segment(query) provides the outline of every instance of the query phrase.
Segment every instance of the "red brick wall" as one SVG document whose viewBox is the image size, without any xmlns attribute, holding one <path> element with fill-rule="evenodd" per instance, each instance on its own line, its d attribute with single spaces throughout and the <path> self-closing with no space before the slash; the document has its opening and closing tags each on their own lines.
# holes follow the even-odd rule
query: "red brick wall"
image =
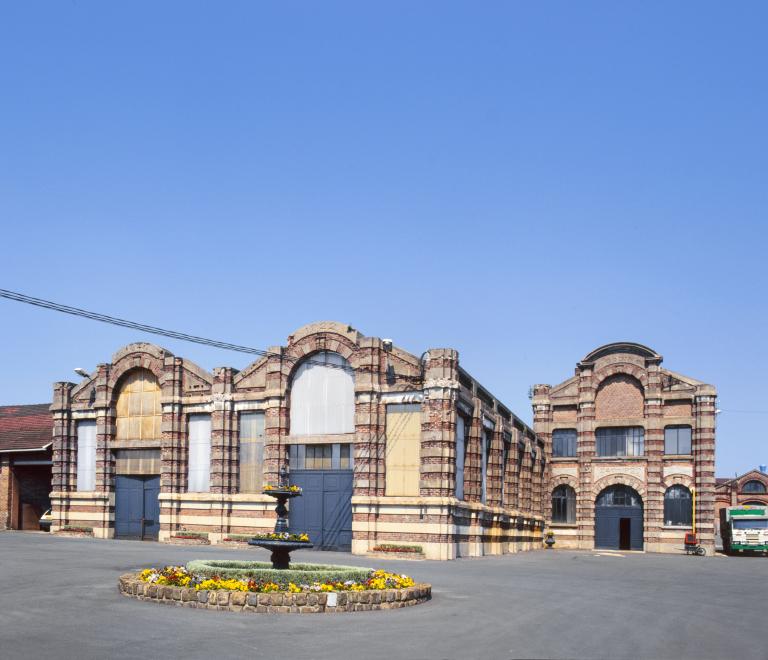
<svg viewBox="0 0 768 660">
<path fill-rule="evenodd" d="M 692 408 L 690 402 L 682 401 L 669 401 L 664 406 L 663 413 L 665 417 L 688 417 L 692 415 Z"/>
<path fill-rule="evenodd" d="M 599 386 L 595 400 L 597 420 L 616 419 L 636 417 L 642 418 L 644 413 L 644 398 L 642 389 L 638 381 L 630 376 L 622 374 L 618 374 L 605 379 Z"/>
</svg>

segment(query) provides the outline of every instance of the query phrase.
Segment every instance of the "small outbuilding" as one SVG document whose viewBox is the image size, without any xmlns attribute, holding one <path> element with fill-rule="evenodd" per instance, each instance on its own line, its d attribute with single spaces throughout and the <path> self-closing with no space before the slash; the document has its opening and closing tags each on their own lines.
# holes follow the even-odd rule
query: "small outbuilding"
<svg viewBox="0 0 768 660">
<path fill-rule="evenodd" d="M 44 404 L 0 406 L 0 529 L 41 530 L 40 518 L 50 507 L 50 497 L 52 477 L 52 440 L 53 422 L 49 403 Z"/>
</svg>

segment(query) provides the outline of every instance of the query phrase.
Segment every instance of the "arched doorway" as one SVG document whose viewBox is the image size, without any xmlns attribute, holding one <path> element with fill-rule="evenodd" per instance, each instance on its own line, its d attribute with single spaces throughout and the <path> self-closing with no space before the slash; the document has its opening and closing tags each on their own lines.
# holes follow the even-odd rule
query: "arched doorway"
<svg viewBox="0 0 768 660">
<path fill-rule="evenodd" d="M 640 495 L 633 489 L 624 485 L 614 485 L 606 488 L 598 495 L 595 505 L 595 548 L 622 550 L 643 550 L 643 504 Z"/>
</svg>

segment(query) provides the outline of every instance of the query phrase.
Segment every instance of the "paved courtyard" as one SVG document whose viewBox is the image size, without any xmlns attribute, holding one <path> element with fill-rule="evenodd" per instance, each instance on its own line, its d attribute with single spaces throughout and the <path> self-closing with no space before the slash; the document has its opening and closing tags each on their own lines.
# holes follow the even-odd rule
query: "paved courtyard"
<svg viewBox="0 0 768 660">
<path fill-rule="evenodd" d="M 592 552 L 544 551 L 450 562 L 410 562 L 360 558 L 338 553 L 295 552 L 295 559 L 376 566 L 403 572 L 433 584 L 432 602 L 403 610 L 327 615 L 250 615 L 171 608 L 136 601 L 117 595 L 116 580 L 121 573 L 147 566 L 182 563 L 196 557 L 267 559 L 266 551 L 173 546 L 165 544 L 52 537 L 41 534 L 0 532 L 0 656 L 5 660 L 20 658 L 234 658 L 438 658 L 767 658 L 768 654 L 764 632 L 767 561 L 757 558 L 696 557 L 632 554 L 613 556 Z"/>
</svg>

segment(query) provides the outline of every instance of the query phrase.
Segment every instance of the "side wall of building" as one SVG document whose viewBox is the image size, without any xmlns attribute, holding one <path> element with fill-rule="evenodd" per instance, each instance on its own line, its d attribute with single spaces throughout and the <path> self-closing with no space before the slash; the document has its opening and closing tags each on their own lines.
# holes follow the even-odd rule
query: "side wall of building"
<svg viewBox="0 0 768 660">
<path fill-rule="evenodd" d="M 289 464 L 290 446 L 302 443 L 348 443 L 353 447 L 352 552 L 364 555 L 382 542 L 421 545 L 427 557 L 437 559 L 504 553 L 539 547 L 543 522 L 541 507 L 545 464 L 543 447 L 531 431 L 460 369 L 456 350 L 431 349 L 420 359 L 377 338 L 365 337 L 348 326 L 327 321 L 302 328 L 289 337 L 287 346 L 272 347 L 266 356 L 240 372 L 226 367 L 210 373 L 152 344 L 132 344 L 117 352 L 110 363 L 99 365 L 93 377 L 79 385 L 56 383 L 54 390 L 53 532 L 68 526 L 89 526 L 98 538 L 114 536 L 116 450 L 151 449 L 161 452 L 160 540 L 169 540 L 180 531 L 203 532 L 213 544 L 231 536 L 271 531 L 274 521 L 274 499 L 259 493 L 239 492 L 239 422 L 241 413 L 259 411 L 265 415 L 263 470 L 264 483 L 277 483 L 280 467 Z M 354 431 L 340 435 L 311 437 L 290 435 L 291 382 L 301 362 L 323 351 L 338 354 L 354 369 Z M 386 496 L 387 407 L 404 403 L 421 405 L 418 491 L 407 497 Z M 146 369 L 156 378 L 161 390 L 162 421 L 160 437 L 127 442 L 116 438 L 116 400 L 123 380 L 135 369 Z M 189 414 L 211 415 L 210 492 L 189 493 L 187 484 Z M 96 482 L 94 491 L 82 492 L 77 490 L 77 424 L 85 419 L 96 422 Z M 466 418 L 466 447 L 463 498 L 456 499 L 456 429 L 459 414 Z M 486 457 L 480 456 L 484 430 L 489 438 Z M 485 492 L 482 488 L 483 460 L 486 464 Z"/>
</svg>

